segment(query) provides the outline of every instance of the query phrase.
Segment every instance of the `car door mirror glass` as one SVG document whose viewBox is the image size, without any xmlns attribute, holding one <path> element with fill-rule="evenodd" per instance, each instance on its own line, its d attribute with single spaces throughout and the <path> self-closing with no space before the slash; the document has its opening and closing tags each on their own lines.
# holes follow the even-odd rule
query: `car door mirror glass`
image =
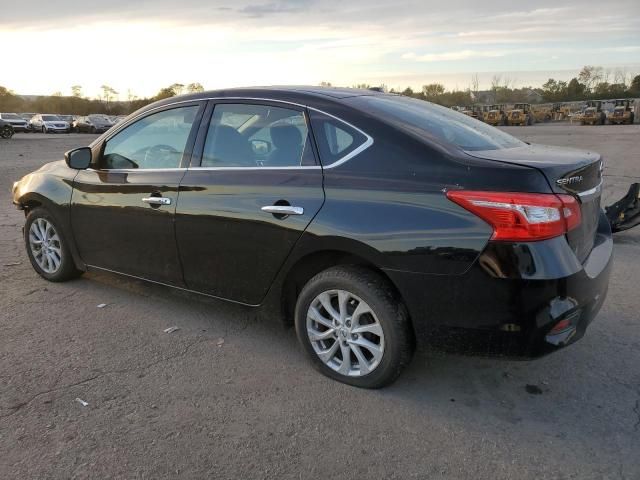
<svg viewBox="0 0 640 480">
<path fill-rule="evenodd" d="M 87 169 L 90 166 L 92 158 L 92 150 L 88 147 L 82 147 L 66 152 L 65 155 L 65 160 L 68 166 L 71 168 L 79 170 Z"/>
</svg>

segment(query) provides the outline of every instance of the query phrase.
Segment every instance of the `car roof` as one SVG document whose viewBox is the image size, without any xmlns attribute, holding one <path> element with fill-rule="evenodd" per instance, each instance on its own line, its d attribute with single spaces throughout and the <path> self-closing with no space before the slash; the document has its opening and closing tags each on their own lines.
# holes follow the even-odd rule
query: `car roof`
<svg viewBox="0 0 640 480">
<path fill-rule="evenodd" d="M 314 86 L 271 86 L 243 87 L 208 91 L 167 98 L 153 103 L 143 108 L 142 111 L 174 103 L 178 101 L 201 100 L 211 98 L 232 98 L 236 97 L 285 101 L 313 106 L 318 104 L 339 103 L 343 99 L 360 96 L 385 95 L 385 93 L 364 89 L 330 87 Z"/>
</svg>

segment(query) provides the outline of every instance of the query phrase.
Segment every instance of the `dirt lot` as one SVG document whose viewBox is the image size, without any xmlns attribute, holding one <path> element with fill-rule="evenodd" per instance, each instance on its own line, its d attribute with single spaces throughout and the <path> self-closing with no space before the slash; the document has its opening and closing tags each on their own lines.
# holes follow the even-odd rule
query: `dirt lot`
<svg viewBox="0 0 640 480">
<path fill-rule="evenodd" d="M 10 183 L 46 162 L 61 158 L 62 151 L 91 142 L 91 135 L 18 134 L 10 141 L 0 141 L 0 448 L 0 479 L 98 478 L 296 478 L 385 478 L 562 479 L 640 478 L 640 294 L 640 229 L 616 237 L 616 259 L 608 300 L 584 339 L 567 349 L 537 361 L 522 362 L 422 352 L 396 384 L 381 391 L 358 390 L 326 379 L 311 368 L 296 343 L 294 332 L 275 324 L 256 321 L 255 313 L 243 308 L 108 274 L 91 273 L 67 284 L 50 284 L 39 278 L 29 265 L 21 240 L 22 214 L 10 205 Z M 622 194 L 631 181 L 640 181 L 640 126 L 585 127 L 562 125 L 505 128 L 528 141 L 593 149 L 606 155 L 606 202 Z M 528 394 L 527 385 L 538 386 L 542 394 Z M 168 335 L 162 330 L 174 325 L 181 329 Z M 75 398 L 89 402 L 84 407 Z"/>
</svg>

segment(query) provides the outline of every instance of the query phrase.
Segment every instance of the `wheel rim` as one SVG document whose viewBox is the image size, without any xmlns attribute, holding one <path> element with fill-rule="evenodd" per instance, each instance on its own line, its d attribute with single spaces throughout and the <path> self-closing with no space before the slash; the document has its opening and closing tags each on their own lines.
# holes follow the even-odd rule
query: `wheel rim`
<svg viewBox="0 0 640 480">
<path fill-rule="evenodd" d="M 323 363 L 333 370 L 345 376 L 356 377 L 367 375 L 377 368 L 384 354 L 385 343 L 383 329 L 372 308 L 364 301 L 355 295 L 345 290 L 328 290 L 315 297 L 308 308 L 306 325 L 308 337 L 313 349 Z"/>
<path fill-rule="evenodd" d="M 58 271 L 61 265 L 62 259 L 62 251 L 60 238 L 51 222 L 43 218 L 37 218 L 31 225 L 29 231 L 29 243 L 32 255 L 39 267 L 46 273 L 52 274 Z"/>
</svg>

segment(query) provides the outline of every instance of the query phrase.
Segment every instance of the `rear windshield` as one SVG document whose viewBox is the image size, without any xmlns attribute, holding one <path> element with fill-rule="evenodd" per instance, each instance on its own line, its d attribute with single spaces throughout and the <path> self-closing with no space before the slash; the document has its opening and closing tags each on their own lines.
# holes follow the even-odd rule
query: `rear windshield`
<svg viewBox="0 0 640 480">
<path fill-rule="evenodd" d="M 382 119 L 402 124 L 412 130 L 426 133 L 435 137 L 445 143 L 452 144 L 464 150 L 474 151 L 483 150 L 496 150 L 516 147 L 524 145 L 520 140 L 493 127 L 459 112 L 426 101 L 400 96 L 387 95 L 383 96 L 361 96 L 348 99 L 353 105 Z"/>
</svg>

